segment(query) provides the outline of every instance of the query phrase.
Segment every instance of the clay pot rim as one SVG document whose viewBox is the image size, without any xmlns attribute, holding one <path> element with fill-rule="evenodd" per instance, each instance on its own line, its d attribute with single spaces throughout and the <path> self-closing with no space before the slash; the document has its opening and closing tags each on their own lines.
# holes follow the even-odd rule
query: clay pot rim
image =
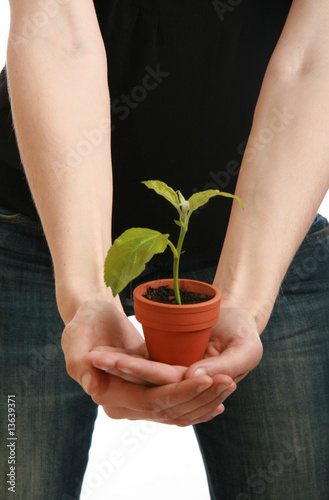
<svg viewBox="0 0 329 500">
<path fill-rule="evenodd" d="M 149 300 L 141 295 L 147 287 L 152 286 L 156 287 L 170 284 L 173 288 L 173 278 L 165 278 L 163 279 L 153 280 L 141 284 L 136 287 L 133 292 L 134 300 L 137 294 L 138 300 L 146 306 L 154 308 L 164 308 L 172 311 L 172 312 L 176 311 L 181 313 L 183 307 L 186 311 L 189 309 L 200 309 L 209 307 L 212 308 L 214 304 L 221 300 L 221 294 L 220 290 L 213 285 L 202 281 L 183 278 L 179 279 L 180 286 L 187 284 L 201 284 L 209 289 L 209 293 L 214 293 L 214 296 L 210 300 L 198 303 L 188 304 L 168 304 Z"/>
</svg>

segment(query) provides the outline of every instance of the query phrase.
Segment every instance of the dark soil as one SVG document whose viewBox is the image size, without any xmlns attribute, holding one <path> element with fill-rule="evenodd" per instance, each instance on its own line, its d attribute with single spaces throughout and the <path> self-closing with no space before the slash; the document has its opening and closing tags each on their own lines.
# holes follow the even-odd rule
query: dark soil
<svg viewBox="0 0 329 500">
<path fill-rule="evenodd" d="M 174 289 L 165 285 L 156 288 L 148 287 L 147 291 L 143 295 L 144 297 L 152 301 L 163 303 L 172 304 L 178 304 L 175 297 Z M 184 290 L 180 290 L 181 300 L 182 304 L 193 304 L 208 301 L 214 297 L 206 294 L 200 293 Z"/>
</svg>

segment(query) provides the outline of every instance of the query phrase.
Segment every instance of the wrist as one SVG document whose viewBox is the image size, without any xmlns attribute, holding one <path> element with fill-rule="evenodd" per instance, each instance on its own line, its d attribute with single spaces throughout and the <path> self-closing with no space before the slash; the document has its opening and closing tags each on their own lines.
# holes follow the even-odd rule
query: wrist
<svg viewBox="0 0 329 500">
<path fill-rule="evenodd" d="M 82 304 L 87 302 L 104 301 L 112 303 L 117 307 L 122 310 L 122 309 L 119 297 L 114 298 L 111 292 L 102 279 L 85 280 L 79 279 L 74 281 L 56 281 L 56 298 L 59 311 L 64 323 L 67 324 L 71 321 Z"/>
<path fill-rule="evenodd" d="M 262 292 L 257 290 L 249 285 L 243 285 L 236 280 L 234 284 L 224 285 L 215 280 L 214 285 L 219 288 L 222 294 L 221 307 L 230 308 L 234 308 L 246 311 L 253 319 L 257 327 L 259 334 L 261 334 L 265 328 L 268 322 L 272 312 L 277 295 L 277 292 Z"/>
</svg>

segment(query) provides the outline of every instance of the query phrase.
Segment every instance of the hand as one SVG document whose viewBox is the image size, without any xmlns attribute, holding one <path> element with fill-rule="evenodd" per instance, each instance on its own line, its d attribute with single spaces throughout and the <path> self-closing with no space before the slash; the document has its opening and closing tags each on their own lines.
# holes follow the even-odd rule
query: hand
<svg viewBox="0 0 329 500">
<path fill-rule="evenodd" d="M 86 392 L 91 395 L 96 404 L 102 405 L 107 415 L 114 418 L 142 419 L 184 426 L 208 420 L 225 411 L 222 402 L 237 387 L 228 375 L 222 375 L 212 378 L 206 375 L 197 375 L 188 380 L 183 380 L 187 368 L 181 367 L 173 367 L 160 363 L 155 363 L 147 359 L 147 353 L 143 338 L 123 313 L 111 303 L 102 298 L 82 304 L 72 320 L 66 327 L 63 333 L 62 344 L 66 360 L 68 373 L 83 386 Z M 140 363 L 142 368 L 133 375 L 121 372 L 120 363 L 126 366 L 128 360 L 132 363 Z M 150 387 L 149 384 L 165 384 L 158 387 Z M 145 380 L 142 373 L 146 370 L 147 365 L 147 376 Z M 120 361 L 119 368 L 115 366 Z M 109 366 L 104 366 L 107 361 Z M 108 373 L 112 371 L 117 374 Z"/>
<path fill-rule="evenodd" d="M 237 306 L 227 305 L 223 303 L 221 308 L 219 321 L 212 330 L 212 334 L 206 352 L 204 359 L 193 364 L 187 371 L 185 375 L 187 379 L 194 376 L 196 370 L 203 370 L 208 375 L 213 377 L 220 373 L 229 375 L 236 383 L 246 376 L 260 361 L 262 356 L 263 350 L 255 319 L 249 312 Z"/>
<path fill-rule="evenodd" d="M 152 387 L 133 383 L 113 375 L 107 375 L 102 388 L 98 393 L 93 395 L 94 402 L 103 406 L 105 413 L 113 419 L 146 420 L 180 426 L 186 426 L 210 420 L 224 411 L 223 401 L 235 390 L 236 386 L 232 379 L 226 375 L 219 375 L 213 378 L 204 375 L 194 376 L 188 380 Z"/>
<path fill-rule="evenodd" d="M 106 414 L 114 419 L 125 418 L 132 420 L 151 420 L 157 422 L 181 426 L 185 426 L 210 420 L 224 411 L 223 401 L 235 390 L 236 385 L 228 375 L 219 375 L 213 378 L 206 375 L 197 373 L 189 380 L 184 380 L 184 376 L 187 371 L 186 367 L 169 365 L 152 361 L 141 355 L 121 349 L 104 347 L 98 347 L 90 353 L 90 358 L 93 365 L 107 374 L 102 387 L 92 398 L 96 403 L 102 405 Z"/>
<path fill-rule="evenodd" d="M 229 375 L 236 383 L 248 374 L 261 360 L 263 349 L 256 322 L 252 314 L 242 308 L 231 304 L 227 305 L 223 300 L 221 308 L 219 322 L 215 325 L 203 360 L 198 361 L 188 368 L 166 365 L 141 358 L 133 357 L 122 352 L 118 353 L 103 352 L 94 358 L 94 365 L 100 367 L 107 365 L 108 371 L 128 380 L 144 383 L 162 384 L 169 383 L 170 376 L 181 373 L 185 380 L 202 373 L 211 377 L 221 374 Z"/>
<path fill-rule="evenodd" d="M 63 330 L 62 345 L 69 375 L 83 386 L 84 390 L 89 394 L 97 393 L 106 374 L 92 366 L 90 352 L 100 346 L 110 346 L 119 351 L 127 351 L 139 356 L 145 356 L 147 352 L 143 338 L 124 314 L 120 301 L 116 299 L 114 301 L 104 293 L 81 303 L 72 319 Z"/>
</svg>

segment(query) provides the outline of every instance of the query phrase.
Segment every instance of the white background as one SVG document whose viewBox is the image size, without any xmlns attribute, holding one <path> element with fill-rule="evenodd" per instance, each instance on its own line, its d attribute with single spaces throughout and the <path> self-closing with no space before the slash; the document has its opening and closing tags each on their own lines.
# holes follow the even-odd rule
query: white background
<svg viewBox="0 0 329 500">
<path fill-rule="evenodd" d="M 183 429 L 146 422 L 113 421 L 108 418 L 100 410 L 96 425 L 88 468 L 86 474 L 81 500 L 160 500 L 179 500 L 188 498 L 192 500 L 209 500 L 205 474 L 195 438 L 191 428 Z M 0 13 L 0 65 L 4 65 L 9 21 L 9 9 L 6 1 L 1 0 Z M 329 217 L 329 196 L 327 196 L 320 208 L 320 213 Z"/>
</svg>

